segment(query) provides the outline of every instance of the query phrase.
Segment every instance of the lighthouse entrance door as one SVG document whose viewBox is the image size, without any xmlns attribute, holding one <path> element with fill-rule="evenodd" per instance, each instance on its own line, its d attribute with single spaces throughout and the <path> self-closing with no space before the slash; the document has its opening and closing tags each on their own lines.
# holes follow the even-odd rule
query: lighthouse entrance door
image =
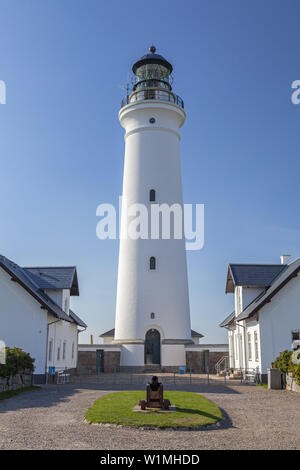
<svg viewBox="0 0 300 470">
<path fill-rule="evenodd" d="M 160 364 L 160 332 L 155 329 L 151 329 L 146 333 L 145 342 L 145 364 Z"/>
</svg>

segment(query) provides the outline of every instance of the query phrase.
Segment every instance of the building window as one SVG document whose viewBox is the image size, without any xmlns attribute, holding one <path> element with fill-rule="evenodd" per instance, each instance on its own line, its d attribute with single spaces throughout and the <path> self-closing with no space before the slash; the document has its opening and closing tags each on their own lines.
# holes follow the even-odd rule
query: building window
<svg viewBox="0 0 300 470">
<path fill-rule="evenodd" d="M 53 349 L 53 339 L 50 339 L 49 343 L 48 356 L 48 360 L 51 361 L 52 361 Z"/>
<path fill-rule="evenodd" d="M 156 200 L 156 193 L 154 189 L 151 189 L 149 193 L 149 198 L 150 202 L 155 202 Z"/>
<path fill-rule="evenodd" d="M 155 318 L 155 314 L 152 312 L 150 316 L 152 320 L 153 319 Z"/>
<path fill-rule="evenodd" d="M 73 341 L 72 346 L 72 361 L 74 359 L 75 345 Z"/>
<path fill-rule="evenodd" d="M 57 348 L 57 360 L 60 360 L 61 354 L 61 342 L 60 340 Z"/>
<path fill-rule="evenodd" d="M 235 359 L 238 360 L 238 351 L 239 347 L 238 340 L 238 336 L 237 334 L 235 338 L 236 338 L 235 356 Z"/>
<path fill-rule="evenodd" d="M 66 360 L 66 341 L 64 341 L 63 344 L 63 360 Z"/>
<path fill-rule="evenodd" d="M 247 338 L 248 336 L 248 360 L 251 361 L 252 359 L 252 348 L 251 337 L 251 333 L 248 333 Z"/>
<path fill-rule="evenodd" d="M 259 360 L 258 342 L 258 336 L 256 330 L 254 333 L 254 338 L 255 354 L 255 361 L 258 362 Z"/>
<path fill-rule="evenodd" d="M 300 332 L 299 330 L 295 330 L 293 331 L 292 332 L 292 341 L 295 341 L 300 340 Z"/>
<path fill-rule="evenodd" d="M 150 256 L 150 270 L 156 270 L 156 258 L 152 256 L 151 258 Z"/>
</svg>

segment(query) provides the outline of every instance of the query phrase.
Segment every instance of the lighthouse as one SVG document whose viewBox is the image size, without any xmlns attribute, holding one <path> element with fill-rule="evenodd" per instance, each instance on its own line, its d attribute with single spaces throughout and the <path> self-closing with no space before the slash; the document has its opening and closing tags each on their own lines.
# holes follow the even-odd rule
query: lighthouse
<svg viewBox="0 0 300 470">
<path fill-rule="evenodd" d="M 171 210 L 175 207 L 181 209 L 183 215 L 183 205 L 180 154 L 180 129 L 184 123 L 186 117 L 183 100 L 173 92 L 171 76 L 173 67 L 165 58 L 156 53 L 155 47 L 151 46 L 148 53 L 142 57 L 133 65 L 134 83 L 132 91 L 123 101 L 119 114 L 120 125 L 125 129 L 125 150 L 121 222 L 121 234 L 119 255 L 114 344 L 120 346 L 120 366 L 124 368 L 138 368 L 172 370 L 186 364 L 186 346 L 192 344 L 185 243 L 184 232 L 181 237 L 174 237 L 175 214 Z M 170 237 L 163 236 L 161 227 L 157 236 L 151 236 L 150 221 L 148 237 L 131 237 L 127 232 L 129 208 L 137 204 L 143 205 L 147 210 L 149 215 L 156 210 L 162 221 L 164 208 L 166 214 L 170 213 Z"/>
</svg>

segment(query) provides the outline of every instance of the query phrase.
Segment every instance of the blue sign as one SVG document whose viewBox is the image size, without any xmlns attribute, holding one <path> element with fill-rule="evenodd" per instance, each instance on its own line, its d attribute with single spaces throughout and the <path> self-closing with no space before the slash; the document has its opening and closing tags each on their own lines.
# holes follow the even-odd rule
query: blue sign
<svg viewBox="0 0 300 470">
<path fill-rule="evenodd" d="M 49 373 L 50 375 L 54 375 L 55 373 L 55 367 L 49 367 Z"/>
</svg>

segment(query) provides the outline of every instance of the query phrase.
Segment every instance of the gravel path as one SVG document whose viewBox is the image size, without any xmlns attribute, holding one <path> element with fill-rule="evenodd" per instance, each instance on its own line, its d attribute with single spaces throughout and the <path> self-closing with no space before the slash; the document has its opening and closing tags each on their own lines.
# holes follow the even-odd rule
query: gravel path
<svg viewBox="0 0 300 470">
<path fill-rule="evenodd" d="M 86 409 L 100 396 L 110 391 L 91 386 L 87 388 L 70 385 L 62 386 L 45 386 L 40 390 L 25 392 L 8 400 L 0 401 L 0 449 L 101 449 L 105 450 L 118 449 L 161 449 L 165 450 L 186 449 L 300 449 L 300 395 L 292 392 L 284 391 L 269 391 L 259 387 L 243 385 L 236 385 L 227 387 L 215 385 L 193 387 L 193 391 L 199 392 L 219 405 L 230 418 L 232 425 L 225 429 L 198 431 L 145 431 L 119 427 L 92 425 L 85 424 L 83 415 Z M 182 386 L 181 390 L 192 390 Z"/>
</svg>

